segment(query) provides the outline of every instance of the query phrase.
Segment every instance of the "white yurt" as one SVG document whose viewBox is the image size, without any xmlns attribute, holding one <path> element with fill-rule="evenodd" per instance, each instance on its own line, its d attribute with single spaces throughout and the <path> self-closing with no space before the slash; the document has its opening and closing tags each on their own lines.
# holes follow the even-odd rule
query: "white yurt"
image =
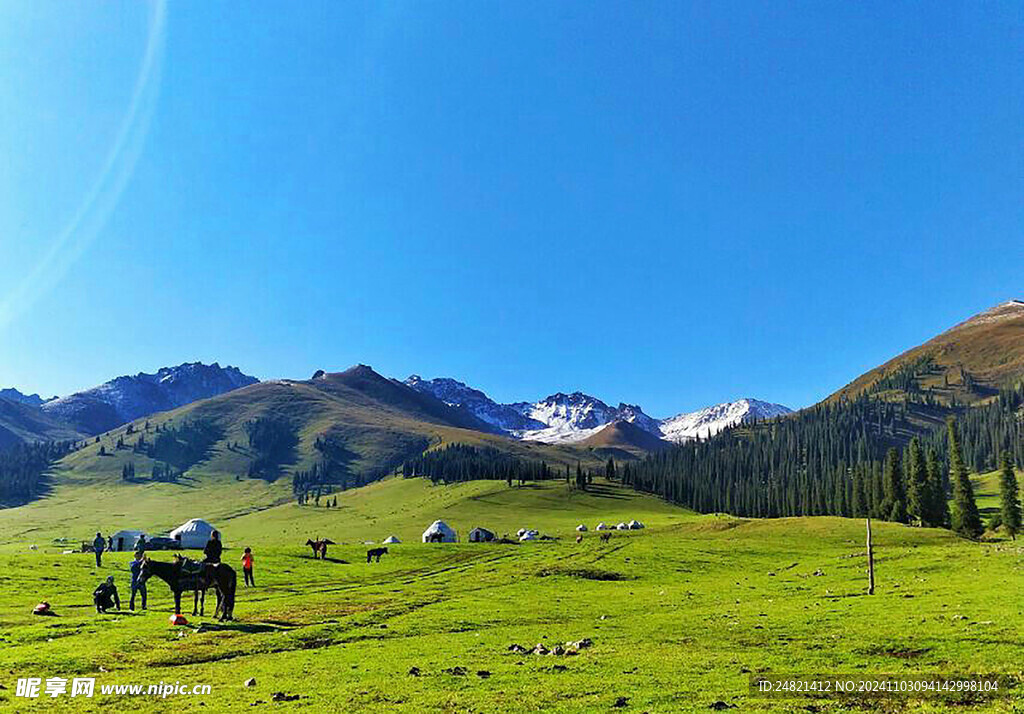
<svg viewBox="0 0 1024 714">
<path fill-rule="evenodd" d="M 519 541 L 531 541 L 538 540 L 539 536 L 538 532 L 534 530 L 528 530 L 519 537 Z"/>
<path fill-rule="evenodd" d="M 617 530 L 628 530 L 629 526 L 624 522 L 620 522 L 616 527 Z"/>
<path fill-rule="evenodd" d="M 136 542 L 140 535 L 146 535 L 143 530 L 125 529 L 114 533 L 111 537 L 114 551 L 128 551 L 133 550 Z"/>
<path fill-rule="evenodd" d="M 595 530 L 607 530 L 610 528 L 603 521 L 596 526 Z"/>
<path fill-rule="evenodd" d="M 186 522 L 177 528 L 171 531 L 169 535 L 180 542 L 182 548 L 204 548 L 215 528 L 203 519 L 195 518 Z"/>
<path fill-rule="evenodd" d="M 585 532 L 589 529 L 583 524 L 581 524 L 577 526 L 575 530 L 578 532 Z"/>
<path fill-rule="evenodd" d="M 488 542 L 493 541 L 497 538 L 494 533 L 484 528 L 477 527 L 469 532 L 468 539 L 471 542 Z"/>
<path fill-rule="evenodd" d="M 451 543 L 458 542 L 458 537 L 454 530 L 441 520 L 437 520 L 430 525 L 422 534 L 422 542 L 426 543 L 431 542 L 438 542 L 438 541 L 430 539 L 432 535 L 436 538 L 436 534 L 440 533 L 441 537 L 439 542 Z"/>
<path fill-rule="evenodd" d="M 522 536 L 526 533 L 528 529 L 522 528 L 520 528 L 517 532 L 517 537 L 521 537 Z"/>
<path fill-rule="evenodd" d="M 644 524 L 634 519 L 627 524 L 630 530 L 637 530 L 645 528 Z"/>
<path fill-rule="evenodd" d="M 398 544 L 402 542 L 394 535 L 391 535 L 382 541 L 383 544 Z"/>
</svg>

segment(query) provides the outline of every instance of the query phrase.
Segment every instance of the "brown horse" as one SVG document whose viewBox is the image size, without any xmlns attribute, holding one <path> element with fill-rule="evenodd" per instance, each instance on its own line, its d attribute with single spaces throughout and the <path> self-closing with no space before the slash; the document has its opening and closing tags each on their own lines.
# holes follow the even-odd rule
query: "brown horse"
<svg viewBox="0 0 1024 714">
<path fill-rule="evenodd" d="M 314 559 L 326 559 L 327 553 L 327 546 L 335 544 L 334 542 L 328 539 L 318 540 L 307 539 L 306 545 L 310 546 L 312 550 Z"/>
<path fill-rule="evenodd" d="M 194 573 L 185 569 L 185 559 L 177 554 L 174 562 L 166 562 L 151 560 L 148 556 L 144 560 L 139 575 L 139 582 L 144 583 L 154 575 L 165 581 L 172 591 L 175 601 L 175 614 L 181 614 L 181 593 L 189 590 L 204 591 L 211 586 L 215 588 L 218 601 L 214 617 L 220 612 L 220 620 L 233 620 L 237 576 L 234 570 L 225 564 L 201 563 L 202 568 Z"/>
</svg>

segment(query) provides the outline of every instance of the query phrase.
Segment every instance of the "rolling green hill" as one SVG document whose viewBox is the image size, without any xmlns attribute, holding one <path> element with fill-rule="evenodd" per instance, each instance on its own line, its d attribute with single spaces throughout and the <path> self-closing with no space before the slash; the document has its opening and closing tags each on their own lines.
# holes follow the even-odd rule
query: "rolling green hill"
<svg viewBox="0 0 1024 714">
<path fill-rule="evenodd" d="M 482 431 L 483 426 L 474 419 L 400 383 L 386 379 L 363 365 L 341 373 L 321 375 L 306 381 L 281 380 L 262 382 L 128 424 L 94 438 L 56 464 L 50 477 L 51 491 L 43 501 L 30 505 L 26 511 L 5 513 L 5 520 L 21 522 L 30 529 L 37 515 L 46 521 L 52 511 L 88 530 L 89 513 L 108 513 L 127 520 L 147 521 L 150 515 L 164 515 L 163 525 L 172 525 L 195 515 L 219 519 L 284 503 L 293 498 L 292 475 L 330 461 L 333 481 L 324 488 L 333 491 L 365 484 L 391 473 L 408 457 L 452 442 L 492 447 L 521 459 L 574 466 L 579 459 L 587 467 L 600 469 L 602 457 L 587 450 L 518 441 Z M 262 457 L 259 449 L 251 445 L 247 425 L 265 419 L 293 437 L 275 457 L 273 467 L 250 476 L 252 464 Z M 167 463 L 173 464 L 174 478 L 165 480 L 161 471 Z M 127 481 L 121 475 L 130 464 L 135 476 Z"/>
<path fill-rule="evenodd" d="M 64 441 L 81 439 L 85 436 L 69 425 L 49 416 L 38 407 L 0 398 L 0 449 L 22 442 L 51 441 Z"/>
<path fill-rule="evenodd" d="M 747 520 L 718 515 L 699 516 L 609 483 L 583 494 L 555 481 L 523 489 L 489 481 L 435 487 L 420 479 L 390 479 L 340 494 L 338 509 L 285 505 L 214 522 L 225 532 L 227 562 L 236 565 L 243 545 L 254 547 L 256 588 L 239 590 L 235 623 L 218 624 L 210 617 L 191 617 L 189 627 L 168 628 L 171 594 L 161 581 L 150 584 L 148 611 L 95 614 L 88 597 L 96 583 L 111 573 L 126 599 L 128 554 L 108 554 L 98 569 L 89 554 L 69 553 L 49 538 L 80 533 L 57 518 L 13 537 L 9 519 L 0 519 L 0 592 L 6 604 L 0 616 L 0 708 L 49 711 L 53 702 L 15 698 L 17 677 L 95 677 L 96 696 L 73 703 L 76 711 L 194 712 L 287 709 L 375 712 L 467 711 L 509 712 L 707 712 L 732 707 L 741 712 L 951 711 L 953 703 L 854 696 L 848 699 L 793 700 L 764 698 L 750 690 L 751 676 L 830 672 L 858 675 L 998 672 L 1021 681 L 1020 602 L 1006 595 L 1024 587 L 1019 550 L 1003 543 L 980 544 L 958 539 L 948 532 L 882 523 L 876 525 L 876 595 L 865 596 L 863 521 L 835 518 Z M 559 540 L 517 544 L 420 544 L 416 536 L 434 518 L 443 518 L 462 533 L 475 524 L 502 532 L 529 525 Z M 159 683 L 210 684 L 210 694 L 174 697 L 173 705 L 158 697 L 102 694 L 101 685 Z M 646 522 L 645 530 L 614 533 L 607 544 L 590 531 L 576 544 L 574 525 L 628 517 Z M 956 711 L 1003 713 L 1021 706 L 1020 686 L 1003 697 L 961 697 Z M 402 539 L 379 563 L 366 564 L 364 540 L 379 540 L 393 532 Z M 536 655 L 509 649 L 515 644 L 548 648 L 586 638 L 590 645 L 566 655 Z M 338 540 L 326 561 L 313 560 L 303 543 L 308 532 Z M 58 617 L 34 617 L 30 610 L 41 598 L 50 602 Z M 169 517 L 154 510 L 137 519 L 158 524 Z M 93 523 L 108 517 L 103 505 L 86 514 Z M 277 693 L 297 698 L 291 703 L 274 700 Z"/>
</svg>

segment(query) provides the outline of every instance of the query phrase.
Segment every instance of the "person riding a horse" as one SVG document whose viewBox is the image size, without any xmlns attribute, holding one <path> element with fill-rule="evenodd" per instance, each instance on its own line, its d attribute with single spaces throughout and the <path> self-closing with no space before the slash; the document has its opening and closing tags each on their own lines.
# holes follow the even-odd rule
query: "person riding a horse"
<svg viewBox="0 0 1024 714">
<path fill-rule="evenodd" d="M 143 585 L 151 576 L 155 575 L 166 582 L 172 591 L 175 601 L 175 614 L 181 614 L 181 593 L 190 590 L 195 592 L 193 615 L 203 614 L 205 602 L 205 590 L 214 586 L 217 596 L 217 605 L 214 616 L 224 620 L 232 620 L 236 589 L 236 573 L 229 565 L 216 563 L 191 561 L 180 555 L 175 555 L 173 562 L 161 562 L 145 557 L 137 580 Z"/>
<path fill-rule="evenodd" d="M 212 531 L 209 539 L 204 548 L 204 562 L 211 563 L 220 563 L 223 549 L 223 545 L 220 539 L 219 531 Z"/>
</svg>

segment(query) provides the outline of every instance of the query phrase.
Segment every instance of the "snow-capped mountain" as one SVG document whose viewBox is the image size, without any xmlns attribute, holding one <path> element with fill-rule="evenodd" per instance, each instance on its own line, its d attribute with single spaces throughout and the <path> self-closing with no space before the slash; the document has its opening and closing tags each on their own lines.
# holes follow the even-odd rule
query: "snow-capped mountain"
<svg viewBox="0 0 1024 714">
<path fill-rule="evenodd" d="M 451 378 L 437 378 L 426 380 L 417 375 L 411 375 L 404 383 L 417 391 L 428 394 L 453 407 L 464 409 L 482 421 L 493 426 L 502 433 L 514 433 L 543 428 L 547 425 L 526 415 L 514 405 L 505 405 L 496 403 L 483 392 Z"/>
<path fill-rule="evenodd" d="M 97 434 L 146 415 L 174 408 L 252 384 L 259 381 L 232 366 L 222 367 L 216 363 L 208 365 L 197 362 L 161 369 L 154 374 L 140 373 L 134 376 L 122 376 L 93 388 L 45 403 L 40 407 L 50 415 L 74 425 L 86 433 Z"/>
<path fill-rule="evenodd" d="M 38 407 L 45 403 L 55 398 L 55 397 L 50 400 L 45 400 L 38 394 L 27 395 L 22 393 L 17 389 L 13 388 L 0 389 L 0 398 L 10 401 L 31 406 Z"/>
<path fill-rule="evenodd" d="M 724 429 L 742 422 L 765 419 L 791 413 L 792 410 L 782 405 L 769 403 L 754 399 L 742 399 L 737 401 L 720 404 L 689 413 L 685 413 L 660 421 L 661 436 L 668 441 L 679 442 L 699 437 L 704 438 L 718 433 Z"/>
<path fill-rule="evenodd" d="M 662 421 L 645 414 L 640 406 L 622 403 L 614 408 L 596 398 L 580 392 L 554 394 L 535 402 L 497 403 L 481 391 L 451 378 L 423 379 L 415 374 L 404 382 L 416 390 L 429 394 L 453 407 L 464 409 L 506 435 L 519 439 L 552 443 L 572 443 L 582 441 L 596 434 L 609 424 L 618 421 L 629 422 L 658 438 L 678 442 L 700 436 L 704 438 L 740 422 L 782 415 L 791 412 L 787 407 L 752 399 L 746 399 L 714 406 L 696 412 L 681 414 Z"/>
</svg>

